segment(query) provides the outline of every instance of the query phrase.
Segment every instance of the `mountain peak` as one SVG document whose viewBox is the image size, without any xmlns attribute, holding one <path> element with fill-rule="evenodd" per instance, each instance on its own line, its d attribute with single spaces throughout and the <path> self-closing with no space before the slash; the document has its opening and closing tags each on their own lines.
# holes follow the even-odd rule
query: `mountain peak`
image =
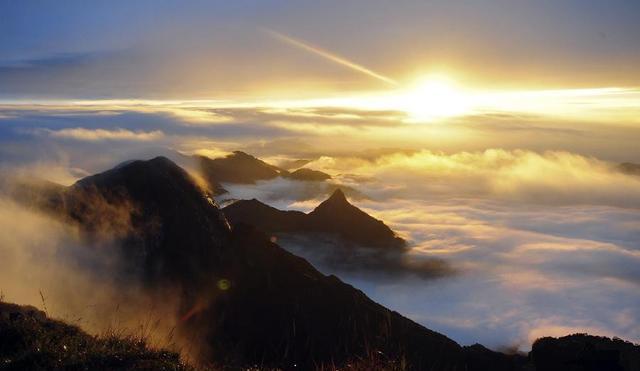
<svg viewBox="0 0 640 371">
<path fill-rule="evenodd" d="M 245 184 L 252 184 L 260 180 L 267 180 L 275 178 L 287 172 L 242 151 L 235 151 L 225 157 L 212 159 L 202 156 L 199 157 L 200 167 L 204 177 L 210 183 L 216 183 L 223 182 Z"/>
<path fill-rule="evenodd" d="M 233 151 L 232 154 L 225 156 L 228 157 L 233 157 L 244 158 L 249 159 L 258 160 L 256 157 L 251 155 L 247 153 L 242 151 L 236 150 L 237 151 Z"/>
<path fill-rule="evenodd" d="M 216 254 L 224 250 L 231 231 L 224 215 L 211 201 L 207 194 L 197 186 L 187 172 L 166 157 L 157 157 L 150 160 L 139 160 L 84 178 L 65 190 L 62 204 L 65 215 L 78 222 L 89 232 L 97 232 L 123 239 L 123 251 L 132 268 L 144 274 L 146 282 L 165 282 L 174 279 L 181 283 L 199 279 L 216 259 Z"/>
<path fill-rule="evenodd" d="M 346 197 L 344 193 L 341 188 L 337 188 L 332 194 L 330 198 L 341 198 L 346 200 Z"/>
<path fill-rule="evenodd" d="M 147 181 L 164 179 L 174 182 L 191 182 L 189 177 L 185 171 L 167 157 L 159 156 L 148 160 L 133 160 L 122 162 L 111 169 L 101 173 L 86 177 L 76 182 L 76 186 L 80 187 L 96 183 L 113 183 L 127 179 L 129 180 L 136 179 L 140 181 Z"/>
<path fill-rule="evenodd" d="M 347 199 L 346 196 L 343 191 L 339 188 L 337 188 L 332 194 L 325 202 L 330 202 L 335 204 L 339 203 L 346 204 L 350 204 Z"/>
<path fill-rule="evenodd" d="M 336 232 L 344 238 L 351 241 L 357 242 L 365 246 L 383 246 L 395 248 L 403 248 L 405 244 L 404 240 L 396 236 L 394 232 L 380 220 L 376 219 L 349 202 L 342 190 L 338 187 L 330 197 L 315 208 L 312 212 L 308 214 L 314 229 L 327 230 L 327 231 Z"/>
<path fill-rule="evenodd" d="M 351 214 L 355 213 L 360 214 L 358 213 L 359 209 L 350 203 L 342 190 L 339 188 L 333 192 L 329 198 L 319 204 L 312 212 L 312 214 L 325 214 L 330 215 L 336 213 L 346 213 Z"/>
<path fill-rule="evenodd" d="M 150 164 L 154 164 L 166 166 L 178 167 L 178 165 L 176 164 L 168 158 L 164 156 L 157 156 L 148 161 Z"/>
</svg>

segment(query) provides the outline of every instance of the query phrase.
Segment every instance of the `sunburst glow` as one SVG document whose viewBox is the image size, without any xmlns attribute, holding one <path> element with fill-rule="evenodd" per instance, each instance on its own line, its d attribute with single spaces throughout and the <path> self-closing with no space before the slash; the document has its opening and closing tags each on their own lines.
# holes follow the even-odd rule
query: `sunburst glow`
<svg viewBox="0 0 640 371">
<path fill-rule="evenodd" d="M 399 106 L 415 120 L 431 120 L 445 117 L 461 115 L 467 113 L 471 107 L 471 103 L 469 95 L 450 78 L 443 75 L 438 75 L 420 79 L 405 93 L 400 94 L 399 99 Z"/>
</svg>

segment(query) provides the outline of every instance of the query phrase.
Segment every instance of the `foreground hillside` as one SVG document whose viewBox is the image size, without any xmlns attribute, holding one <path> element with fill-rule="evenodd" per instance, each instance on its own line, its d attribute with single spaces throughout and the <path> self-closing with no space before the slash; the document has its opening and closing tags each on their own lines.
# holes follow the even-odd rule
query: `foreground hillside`
<svg viewBox="0 0 640 371">
<path fill-rule="evenodd" d="M 131 337 L 119 337 L 114 335 L 96 336 L 88 335 L 77 327 L 58 321 L 47 318 L 44 312 L 31 307 L 0 302 L 0 369 L 5 370 L 149 370 L 191 370 L 191 367 L 182 362 L 178 354 L 164 350 L 150 348 L 142 339 Z"/>
<path fill-rule="evenodd" d="M 196 369 L 182 361 L 178 353 L 151 348 L 140 338 L 111 335 L 91 336 L 75 326 L 47 318 L 45 313 L 35 308 L 0 302 L 0 370 L 192 370 Z M 547 337 L 537 340 L 527 358 L 521 357 L 516 369 L 522 371 L 640 371 L 640 346 L 617 339 L 577 334 L 560 338 Z M 310 369 L 332 371 L 340 369 L 358 371 L 372 370 L 383 371 L 402 371 L 410 368 L 404 360 L 396 360 L 382 353 L 375 352 L 363 357 L 356 357 L 339 367 L 334 363 L 315 366 Z M 474 358 L 476 365 L 470 369 L 495 370 L 494 353 L 479 345 L 465 348 L 469 358 Z M 273 370 L 254 365 L 251 370 Z M 238 369 L 220 365 L 214 369 Z M 212 367 L 198 368 L 213 371 Z"/>
</svg>

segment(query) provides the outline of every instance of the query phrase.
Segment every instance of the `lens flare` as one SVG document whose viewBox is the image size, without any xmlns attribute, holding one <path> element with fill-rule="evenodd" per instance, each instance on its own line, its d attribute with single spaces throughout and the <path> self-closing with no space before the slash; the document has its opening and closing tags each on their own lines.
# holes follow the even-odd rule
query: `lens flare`
<svg viewBox="0 0 640 371">
<path fill-rule="evenodd" d="M 264 29 L 267 33 L 275 38 L 288 44 L 307 51 L 344 66 L 377 79 L 393 86 L 398 86 L 398 82 L 388 77 L 373 71 L 361 65 L 355 63 L 333 53 L 329 52 L 317 47 L 313 46 L 308 43 L 291 37 L 269 29 Z"/>
</svg>

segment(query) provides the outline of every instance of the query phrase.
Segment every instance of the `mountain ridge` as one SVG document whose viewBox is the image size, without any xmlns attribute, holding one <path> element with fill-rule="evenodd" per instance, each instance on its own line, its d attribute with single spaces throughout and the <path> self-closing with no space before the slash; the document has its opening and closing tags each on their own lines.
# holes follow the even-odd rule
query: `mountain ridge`
<svg viewBox="0 0 640 371">
<path fill-rule="evenodd" d="M 353 243 L 364 247 L 383 248 L 393 250 L 401 250 L 405 248 L 407 242 L 399 237 L 382 221 L 374 218 L 350 203 L 342 190 L 337 189 L 329 198 L 322 202 L 313 210 L 307 214 L 297 211 L 284 211 L 269 206 L 255 199 L 251 200 L 241 200 L 224 207 L 223 211 L 231 223 L 248 223 L 267 233 L 289 232 L 307 232 L 335 234 L 349 243 Z"/>
<path fill-rule="evenodd" d="M 211 158 L 204 156 L 195 156 L 199 164 L 200 170 L 203 176 L 210 184 L 219 185 L 219 183 L 254 184 L 258 181 L 269 180 L 281 177 L 288 179 L 300 181 L 310 181 L 321 182 L 331 179 L 330 175 L 323 172 L 307 168 L 299 168 L 292 172 L 268 163 L 247 153 L 240 151 L 235 151 L 225 157 Z M 218 194 L 226 193 L 221 190 Z M 221 186 L 219 188 L 223 190 Z"/>
</svg>

